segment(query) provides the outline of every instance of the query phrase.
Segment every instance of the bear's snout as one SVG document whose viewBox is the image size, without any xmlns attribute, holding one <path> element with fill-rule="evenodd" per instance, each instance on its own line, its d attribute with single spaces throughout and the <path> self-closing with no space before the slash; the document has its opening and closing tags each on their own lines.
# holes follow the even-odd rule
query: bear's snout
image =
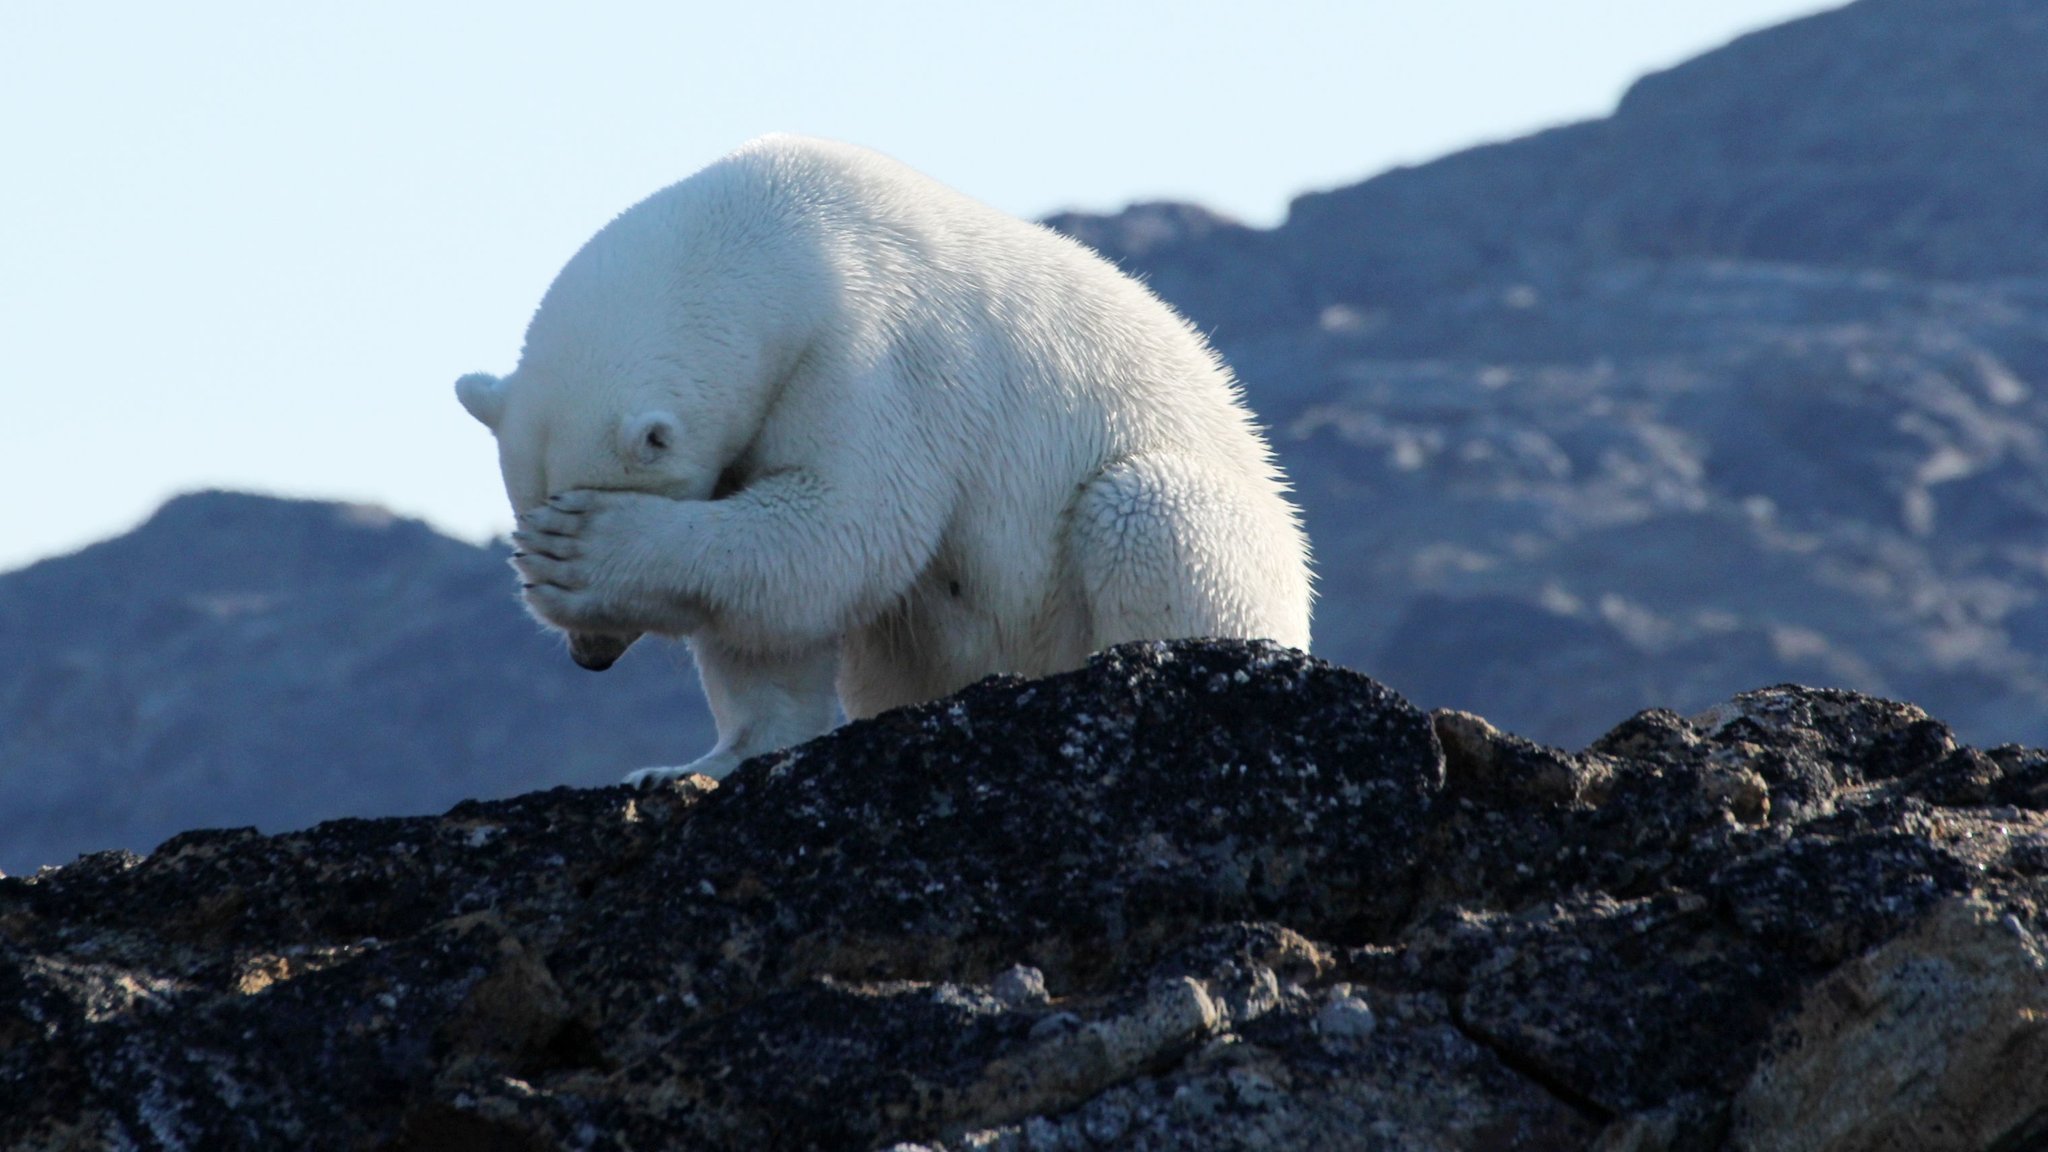
<svg viewBox="0 0 2048 1152">
<path fill-rule="evenodd" d="M 613 665 L 638 638 L 638 634 L 628 636 L 575 632 L 570 632 L 569 637 L 569 648 L 572 658 L 580 666 L 591 671 L 603 671 Z"/>
</svg>

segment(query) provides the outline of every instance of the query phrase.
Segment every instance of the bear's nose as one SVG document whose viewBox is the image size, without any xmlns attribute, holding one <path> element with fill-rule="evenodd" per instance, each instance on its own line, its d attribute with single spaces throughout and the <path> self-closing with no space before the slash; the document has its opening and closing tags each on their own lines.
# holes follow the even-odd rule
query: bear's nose
<svg viewBox="0 0 2048 1152">
<path fill-rule="evenodd" d="M 638 632 L 628 636 L 617 636 L 591 633 L 571 632 L 569 636 L 569 648 L 572 659 L 580 666 L 591 671 L 602 671 L 610 667 L 639 637 Z"/>
</svg>

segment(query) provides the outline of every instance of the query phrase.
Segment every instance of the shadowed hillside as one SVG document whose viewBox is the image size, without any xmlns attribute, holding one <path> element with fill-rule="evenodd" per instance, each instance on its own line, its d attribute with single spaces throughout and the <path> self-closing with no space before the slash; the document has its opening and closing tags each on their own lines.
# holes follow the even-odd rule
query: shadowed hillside
<svg viewBox="0 0 2048 1152">
<path fill-rule="evenodd" d="M 105 847 L 144 849 L 187 827 L 253 824 L 277 831 L 336 816 L 431 812 L 469 797 L 506 795 L 559 783 L 610 784 L 634 767 L 693 758 L 711 743 L 710 727 L 685 652 L 652 645 L 600 677 L 572 666 L 558 641 L 523 614 L 501 549 L 470 546 L 375 509 L 215 492 L 175 499 L 129 535 L 0 577 L 0 782 L 0 869 L 15 873 Z"/>
<path fill-rule="evenodd" d="M 1187 205 L 1142 205 L 1110 217 L 1067 215 L 1050 221 L 1137 272 L 1211 332 L 1243 378 L 1301 492 L 1322 575 L 1317 651 L 1371 671 L 1425 703 L 1470 707 L 1537 738 L 1575 746 L 1637 706 L 1696 708 L 1744 687 L 1790 679 L 1895 694 L 1939 711 L 1974 741 L 2048 740 L 2048 209 L 2048 10 L 2027 0 L 1868 0 L 1745 38 L 1635 85 L 1613 115 L 1300 198 L 1277 230 L 1249 230 Z"/>
</svg>

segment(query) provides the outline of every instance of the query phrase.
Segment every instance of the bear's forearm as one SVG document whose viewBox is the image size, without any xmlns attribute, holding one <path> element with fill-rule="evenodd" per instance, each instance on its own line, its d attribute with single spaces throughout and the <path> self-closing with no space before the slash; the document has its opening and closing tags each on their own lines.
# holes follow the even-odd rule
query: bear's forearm
<svg viewBox="0 0 2048 1152">
<path fill-rule="evenodd" d="M 721 631 L 780 647 L 801 647 L 829 640 L 884 610 L 926 565 L 936 545 L 941 519 L 932 512 L 866 499 L 812 472 L 790 471 L 762 478 L 729 499 L 683 506 L 677 524 L 678 581 L 672 590 L 679 600 L 702 604 Z"/>
</svg>

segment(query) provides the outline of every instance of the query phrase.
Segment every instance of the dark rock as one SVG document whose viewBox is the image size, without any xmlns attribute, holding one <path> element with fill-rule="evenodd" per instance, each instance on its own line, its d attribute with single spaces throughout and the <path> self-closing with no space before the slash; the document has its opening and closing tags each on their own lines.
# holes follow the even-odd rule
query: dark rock
<svg viewBox="0 0 2048 1152">
<path fill-rule="evenodd" d="M 2044 891 L 2048 754 L 1964 747 L 1917 708 L 1791 685 L 1744 694 L 1697 718 L 1647 711 L 1577 755 L 1531 743 L 1464 713 L 1421 714 L 1369 679 L 1259 643 L 1183 642 L 1112 649 L 1082 671 L 1031 683 L 999 678 L 748 764 L 721 786 L 697 777 L 655 792 L 565 790 L 461 805 L 441 817 L 342 821 L 272 838 L 242 829 L 178 835 L 148 858 L 109 853 L 0 885 L 0 1147 L 600 1148 L 1813 1148 L 2018 1147 L 2041 1131 Z"/>
</svg>

